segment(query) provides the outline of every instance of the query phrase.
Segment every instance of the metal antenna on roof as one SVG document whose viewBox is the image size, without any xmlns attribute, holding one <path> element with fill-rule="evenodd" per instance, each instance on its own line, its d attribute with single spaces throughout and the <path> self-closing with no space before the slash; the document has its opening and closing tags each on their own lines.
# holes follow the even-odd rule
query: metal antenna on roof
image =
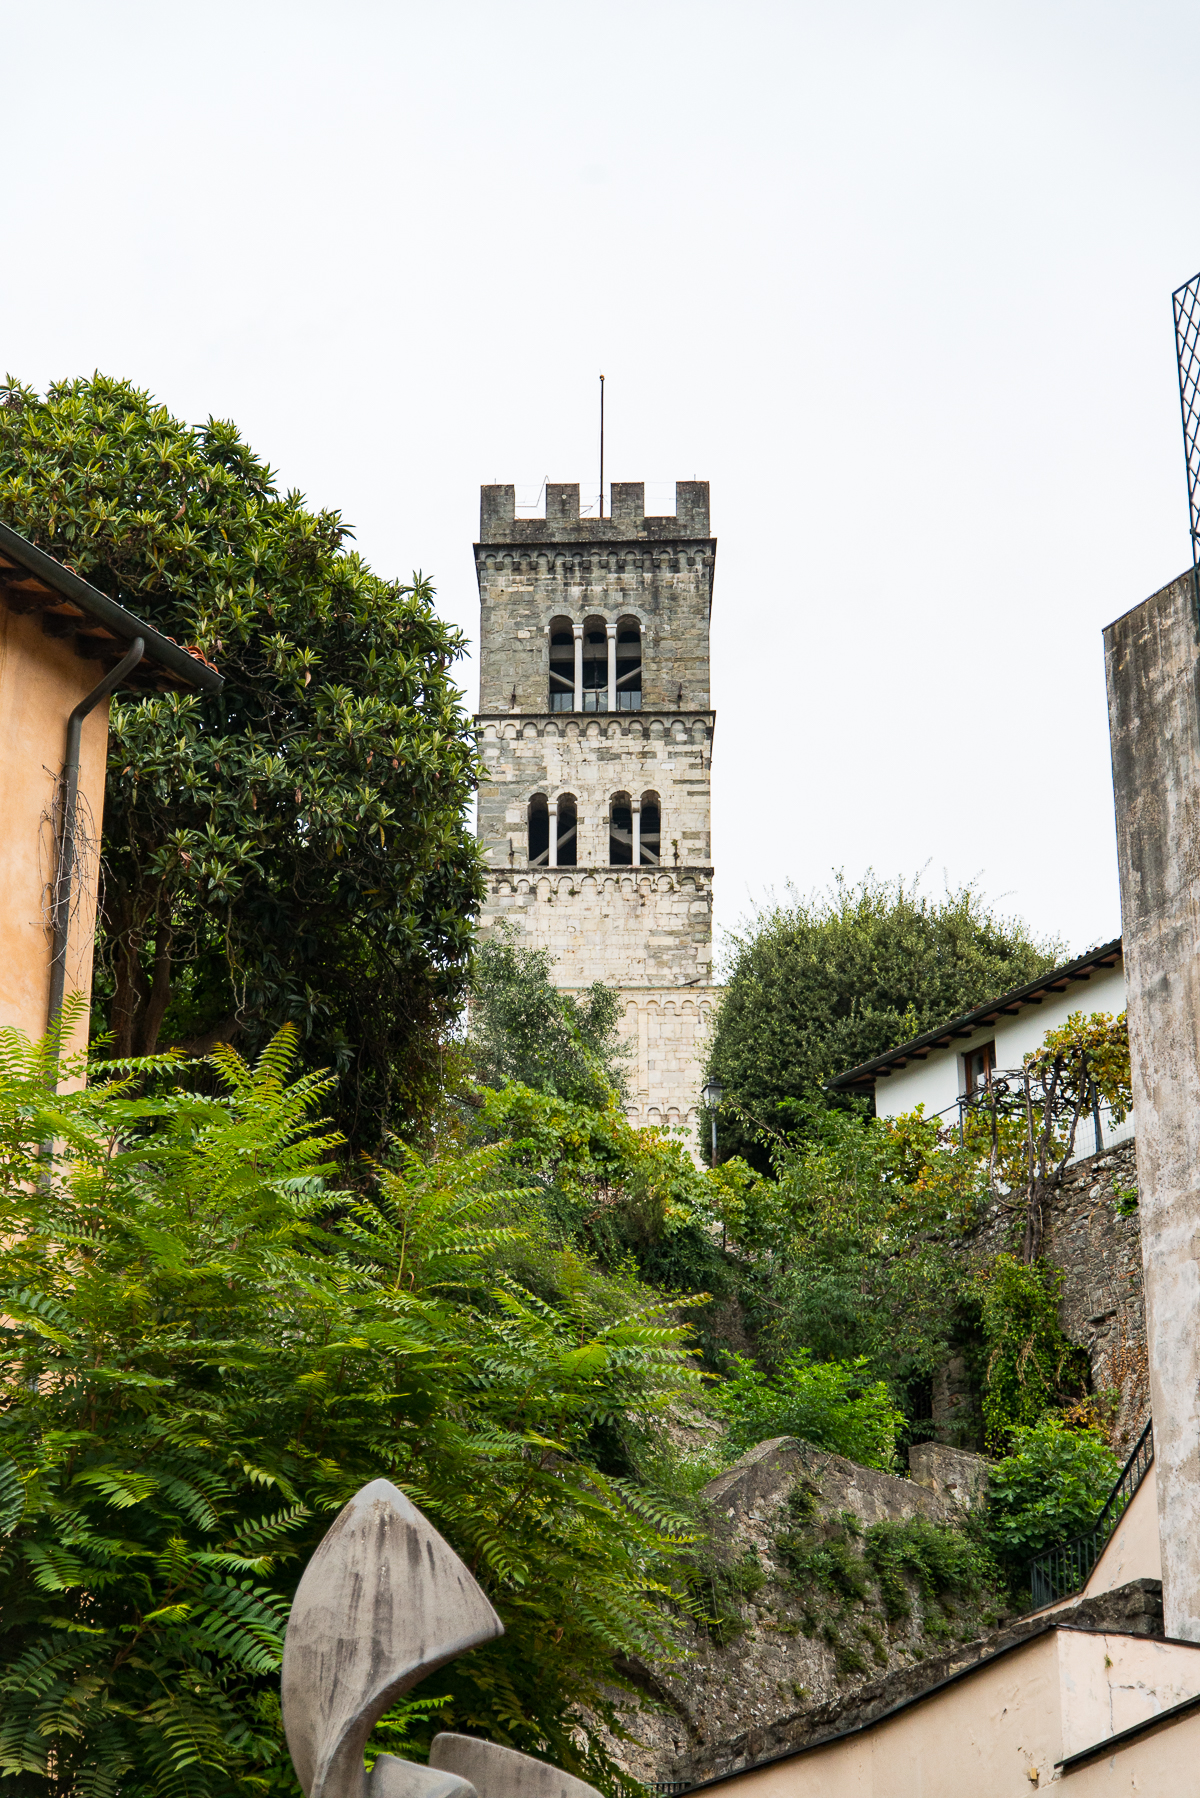
<svg viewBox="0 0 1200 1798">
<path fill-rule="evenodd" d="M 1172 295 L 1188 490 L 1190 536 L 1192 552 L 1194 597 L 1198 627 L 1200 623 L 1200 277 L 1199 273 L 1175 291 Z"/>
<path fill-rule="evenodd" d="M 599 460 L 600 464 L 599 473 L 600 486 L 599 505 L 599 516 L 602 520 L 604 516 L 604 398 L 605 378 L 602 372 L 599 377 L 600 387 L 600 451 Z"/>
</svg>

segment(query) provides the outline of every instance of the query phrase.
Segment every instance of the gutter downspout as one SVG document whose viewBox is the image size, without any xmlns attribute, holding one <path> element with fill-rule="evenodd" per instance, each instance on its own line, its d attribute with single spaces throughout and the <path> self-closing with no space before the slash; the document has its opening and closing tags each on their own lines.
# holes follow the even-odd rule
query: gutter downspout
<svg viewBox="0 0 1200 1798">
<path fill-rule="evenodd" d="M 63 772 L 63 797 L 53 911 L 53 941 L 47 1029 L 53 1031 L 60 1021 L 64 998 L 74 870 L 74 834 L 80 766 L 81 733 L 84 719 L 142 659 L 145 648 L 144 638 L 135 638 L 127 654 L 72 710 L 67 721 L 65 762 Z M 61 1043 L 54 1045 L 51 1053 L 57 1087 L 57 1069 Z"/>
</svg>

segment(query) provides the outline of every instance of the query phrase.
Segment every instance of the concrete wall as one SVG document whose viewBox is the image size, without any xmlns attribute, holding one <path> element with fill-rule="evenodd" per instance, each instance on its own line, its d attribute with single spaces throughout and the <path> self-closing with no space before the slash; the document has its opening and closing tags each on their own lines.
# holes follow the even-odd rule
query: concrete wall
<svg viewBox="0 0 1200 1798">
<path fill-rule="evenodd" d="M 100 664 L 77 657 L 71 645 L 43 633 L 36 616 L 15 614 L 0 604 L 0 888 L 0 1025 L 17 1027 L 36 1040 L 46 1029 L 50 979 L 50 888 L 56 865 L 53 813 L 64 753 L 67 715 L 101 677 Z M 78 897 L 68 944 L 65 990 L 90 997 L 100 835 L 103 813 L 108 707 L 105 701 L 85 720 L 82 735 L 79 791 L 81 831 L 92 840 L 91 853 L 77 851 Z M 86 1047 L 88 1023 L 85 1012 L 67 1049 Z"/>
<path fill-rule="evenodd" d="M 1197 690 L 1197 635 L 1194 587 L 1189 573 L 1111 625 L 1104 634 L 1115 798 L 1141 1213 L 1145 1290 L 1167 1634 L 1200 1641 L 1200 702 Z"/>
<path fill-rule="evenodd" d="M 954 1682 L 855 1733 L 722 1779 L 710 1789 L 722 1798 L 941 1798 L 1015 1798 L 1054 1781 L 1056 1763 L 1145 1722 L 1200 1690 L 1200 1651 L 1193 1647 L 1106 1631 L 1050 1629 L 973 1668 Z M 1169 1747 L 1165 1731 L 1111 1750 L 1104 1763 L 1122 1776 L 1105 1783 L 1085 1769 L 1071 1775 L 1071 1791 L 1182 1793 L 1193 1790 L 1200 1747 L 1200 1715 L 1175 1723 Z M 1153 1784 L 1151 1774 L 1181 1776 L 1182 1784 Z"/>
<path fill-rule="evenodd" d="M 1152 1464 L 1096 1564 L 1084 1589 L 1085 1596 L 1112 1591 L 1134 1580 L 1145 1578 L 1162 1580 L 1162 1565 L 1158 1529 L 1156 1476 Z"/>
</svg>

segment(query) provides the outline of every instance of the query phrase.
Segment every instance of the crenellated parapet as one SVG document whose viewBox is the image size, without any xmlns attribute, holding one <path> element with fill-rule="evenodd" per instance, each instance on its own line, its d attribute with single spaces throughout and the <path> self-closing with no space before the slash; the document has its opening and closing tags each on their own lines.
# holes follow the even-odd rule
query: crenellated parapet
<svg viewBox="0 0 1200 1798">
<path fill-rule="evenodd" d="M 709 534 L 708 483 L 678 483 L 676 515 L 646 518 L 641 483 L 614 484 L 612 518 L 579 518 L 578 485 L 549 485 L 545 519 L 517 519 L 511 485 L 482 489 L 481 541 L 474 547 L 481 605 L 481 710 L 550 711 L 555 642 L 578 631 L 587 639 L 634 627 L 642 660 L 641 702 L 647 710 L 707 708 L 710 704 L 708 627 L 713 594 L 716 542 Z"/>
<path fill-rule="evenodd" d="M 485 544 L 577 542 L 599 544 L 614 542 L 709 538 L 710 528 L 709 483 L 705 481 L 676 482 L 676 511 L 672 516 L 645 515 L 645 482 L 613 482 L 611 488 L 611 517 L 604 518 L 580 516 L 580 488 L 578 483 L 547 483 L 545 518 L 517 517 L 514 484 L 484 485 L 481 490 L 480 543 Z"/>
</svg>

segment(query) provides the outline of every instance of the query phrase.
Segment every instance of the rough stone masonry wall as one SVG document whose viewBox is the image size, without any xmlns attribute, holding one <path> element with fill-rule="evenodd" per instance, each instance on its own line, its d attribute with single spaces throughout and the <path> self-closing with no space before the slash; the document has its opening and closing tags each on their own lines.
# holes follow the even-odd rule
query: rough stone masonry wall
<svg viewBox="0 0 1200 1798">
<path fill-rule="evenodd" d="M 1063 1273 L 1060 1322 L 1067 1339 L 1087 1349 L 1095 1392 L 1117 1391 L 1120 1396 L 1112 1433 L 1113 1449 L 1122 1457 L 1131 1450 L 1149 1414 L 1149 1383 L 1139 1213 L 1122 1218 L 1116 1211 L 1117 1194 L 1136 1191 L 1135 1143 L 1127 1142 L 1071 1165 L 1049 1202 L 1045 1214 L 1043 1248 L 1047 1261 Z M 973 1434 L 975 1401 L 962 1361 L 954 1361 L 934 1385 L 934 1422 L 945 1441 L 961 1440 Z M 1012 1247 L 1009 1220 L 997 1211 L 967 1245 L 972 1259 L 987 1259 Z"/>
<path fill-rule="evenodd" d="M 642 633 L 644 710 L 709 709 L 709 628 L 716 543 L 708 536 L 708 483 L 678 483 L 676 517 L 646 519 L 641 501 L 643 485 L 613 484 L 614 519 L 580 520 L 578 486 L 550 484 L 546 519 L 515 519 L 513 487 L 484 488 L 476 559 L 481 605 L 480 714 L 549 712 L 549 625 L 557 617 L 579 625 L 592 618 L 608 623 L 636 617 Z"/>
<path fill-rule="evenodd" d="M 733 1565 L 751 1559 L 763 1575 L 760 1587 L 734 1604 L 727 1640 L 715 1641 L 701 1628 L 690 1633 L 690 1658 L 678 1666 L 631 1663 L 624 1669 L 650 1702 L 620 1696 L 617 1708 L 635 1743 L 608 1738 L 617 1761 L 646 1781 L 702 1777 L 707 1759 L 719 1743 L 766 1727 L 807 1707 L 829 1705 L 874 1680 L 885 1665 L 893 1675 L 917 1667 L 949 1641 L 966 1642 L 978 1636 L 982 1619 L 969 1609 L 923 1602 L 914 1580 L 908 1583 L 911 1613 L 889 1625 L 876 1598 L 844 1599 L 790 1575 L 775 1546 L 780 1532 L 794 1525 L 786 1500 L 799 1483 L 814 1502 L 808 1529 L 816 1542 L 827 1529 L 842 1536 L 846 1512 L 862 1527 L 921 1516 L 938 1523 L 956 1522 L 964 1513 L 951 1499 L 909 1480 L 879 1472 L 787 1437 L 761 1443 L 705 1489 L 719 1555 Z"/>
<path fill-rule="evenodd" d="M 599 980 L 618 988 L 639 985 L 679 987 L 708 984 L 711 965 L 712 869 L 701 867 L 675 870 L 588 868 L 516 871 L 492 875 L 480 925 L 485 933 L 502 921 L 512 930 L 520 947 L 549 950 L 556 964 L 553 978 L 561 988 L 584 988 Z"/>
<path fill-rule="evenodd" d="M 684 1131 L 694 1153 L 696 1149 L 697 1098 L 708 1047 L 713 1016 L 720 989 L 700 986 L 683 990 L 641 988 L 622 992 L 623 1013 L 619 1032 L 630 1050 L 626 1079 L 631 1100 L 626 1113 L 639 1128 L 664 1126 Z"/>
<path fill-rule="evenodd" d="M 548 950 L 555 959 L 555 980 L 566 991 L 582 992 L 597 979 L 619 989 L 622 1005 L 618 1029 L 630 1051 L 626 1065 L 630 1121 L 640 1126 L 670 1126 L 694 1135 L 698 1094 L 719 987 L 711 986 L 711 869 L 682 870 L 559 870 L 541 875 L 517 872 L 493 877 L 481 921 L 482 932 L 504 920 L 520 946 Z"/>
<path fill-rule="evenodd" d="M 1093 1386 L 1098 1393 L 1115 1389 L 1120 1394 L 1112 1444 L 1120 1454 L 1128 1454 L 1148 1417 L 1150 1401 L 1139 1213 L 1124 1218 L 1116 1213 L 1116 1192 L 1133 1192 L 1137 1185 L 1134 1142 L 1130 1141 L 1072 1166 L 1049 1206 L 1044 1239 L 1046 1258 L 1064 1274 L 1059 1320 L 1067 1337 L 1087 1349 L 1091 1363 Z"/>
</svg>

